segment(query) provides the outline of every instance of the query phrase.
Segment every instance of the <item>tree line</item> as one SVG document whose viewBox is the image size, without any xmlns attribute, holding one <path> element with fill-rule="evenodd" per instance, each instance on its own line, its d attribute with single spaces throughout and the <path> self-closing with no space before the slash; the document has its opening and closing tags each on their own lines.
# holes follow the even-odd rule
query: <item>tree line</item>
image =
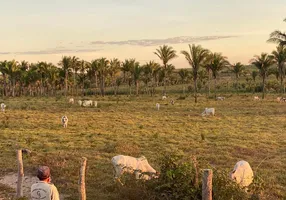
<svg viewBox="0 0 286 200">
<path fill-rule="evenodd" d="M 239 62 L 232 65 L 222 53 L 213 52 L 199 45 L 191 44 L 188 49 L 180 52 L 185 58 L 190 67 L 182 69 L 176 70 L 174 65 L 169 63 L 179 55 L 171 46 L 164 45 L 155 50 L 154 54 L 157 55 L 161 62 L 150 61 L 142 65 L 135 59 L 128 59 L 121 61 L 115 58 L 110 60 L 103 57 L 89 62 L 74 56 L 63 56 L 57 65 L 46 62 L 28 63 L 27 61 L 5 60 L 0 62 L 1 82 L 2 87 L 0 89 L 3 97 L 10 96 L 14 97 L 16 96 L 29 95 L 31 96 L 56 95 L 57 92 L 61 92 L 65 95 L 84 95 L 87 89 L 91 90 L 95 93 L 105 96 L 106 87 L 112 87 L 114 95 L 118 94 L 119 87 L 122 85 L 128 86 L 130 96 L 134 88 L 135 95 L 139 95 L 142 83 L 144 91 L 152 96 L 155 92 L 156 87 L 163 86 L 163 94 L 166 95 L 166 89 L 168 85 L 181 84 L 188 84 L 192 82 L 195 101 L 197 103 L 198 84 L 203 82 L 207 85 L 208 95 L 210 95 L 211 81 L 213 79 L 214 93 L 216 97 L 217 79 L 221 71 L 225 69 L 234 74 L 236 90 L 238 83 L 238 79 L 247 72 L 247 67 Z M 278 44 L 277 48 L 270 54 L 264 53 L 255 56 L 250 60 L 250 64 L 258 69 L 252 71 L 251 75 L 254 81 L 258 73 L 262 79 L 262 96 L 264 99 L 267 78 L 270 74 L 274 74 L 280 83 L 280 92 L 285 93 L 285 85 L 286 41 L 286 34 L 280 31 L 274 31 L 270 36 L 269 42 L 273 42 Z"/>
</svg>

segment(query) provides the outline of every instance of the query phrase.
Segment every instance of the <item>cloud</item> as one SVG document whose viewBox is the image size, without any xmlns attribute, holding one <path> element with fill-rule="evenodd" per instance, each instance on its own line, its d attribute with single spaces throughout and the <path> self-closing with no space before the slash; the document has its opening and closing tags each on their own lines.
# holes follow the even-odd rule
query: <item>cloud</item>
<svg viewBox="0 0 286 200">
<path fill-rule="evenodd" d="M 94 41 L 90 43 L 93 45 L 127 45 L 146 46 L 153 46 L 167 44 L 173 44 L 188 43 L 192 43 L 202 41 L 216 40 L 229 38 L 238 37 L 236 36 L 202 36 L 198 37 L 184 36 L 179 36 L 181 37 L 176 37 L 164 39 L 146 39 L 136 40 L 116 41 L 110 41 L 106 42 L 102 41 Z"/>
<path fill-rule="evenodd" d="M 16 54 L 17 55 L 39 55 L 56 54 L 73 53 L 78 53 L 91 52 L 95 52 L 101 50 L 99 49 L 63 49 L 65 48 L 61 49 L 56 48 L 54 49 L 50 49 L 42 50 L 32 51 L 14 52 L 0 52 L 0 55 Z"/>
</svg>

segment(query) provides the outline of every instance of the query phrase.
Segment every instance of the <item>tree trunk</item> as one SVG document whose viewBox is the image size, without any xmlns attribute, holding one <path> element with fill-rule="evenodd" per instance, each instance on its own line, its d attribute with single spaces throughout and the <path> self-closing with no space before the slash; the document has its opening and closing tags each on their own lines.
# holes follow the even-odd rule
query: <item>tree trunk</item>
<svg viewBox="0 0 286 200">
<path fill-rule="evenodd" d="M 216 90 L 217 88 L 216 89 L 217 81 L 216 77 L 215 76 L 214 82 L 215 82 L 214 86 L 215 96 L 215 100 L 217 96 Z"/>
<path fill-rule="evenodd" d="M 6 79 L 6 75 L 7 74 L 3 73 L 3 97 L 6 96 L 7 96 L 7 92 Z"/>
<path fill-rule="evenodd" d="M 262 91 L 262 99 L 264 99 L 265 95 L 265 81 L 266 77 L 261 77 L 263 78 Z"/>
<path fill-rule="evenodd" d="M 194 93 L 195 99 L 195 103 L 197 103 L 197 77 L 194 77 Z"/>
<path fill-rule="evenodd" d="M 65 96 L 67 96 L 68 88 L 68 83 L 67 85 L 68 79 L 68 73 L 66 70 L 65 75 Z"/>
<path fill-rule="evenodd" d="M 208 99 L 210 96 L 210 71 L 208 71 Z"/>
<path fill-rule="evenodd" d="M 140 81 L 136 80 L 136 96 L 140 95 L 139 94 L 139 82 Z"/>
</svg>

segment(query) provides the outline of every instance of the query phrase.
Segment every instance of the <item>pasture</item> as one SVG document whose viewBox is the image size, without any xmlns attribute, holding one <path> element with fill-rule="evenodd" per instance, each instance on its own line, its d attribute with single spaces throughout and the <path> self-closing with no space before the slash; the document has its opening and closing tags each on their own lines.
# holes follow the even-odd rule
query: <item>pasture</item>
<svg viewBox="0 0 286 200">
<path fill-rule="evenodd" d="M 213 168 L 231 171 L 237 161 L 244 160 L 249 162 L 254 172 L 266 186 L 261 192 L 261 199 L 286 199 L 286 103 L 276 103 L 276 96 L 267 96 L 265 100 L 254 101 L 252 93 L 240 95 L 226 95 L 226 101 L 217 101 L 200 96 L 197 104 L 193 103 L 193 98 L 189 97 L 182 100 L 176 100 L 180 96 L 172 95 L 162 101 L 161 96 L 151 97 L 90 97 L 89 99 L 98 100 L 98 108 L 92 107 L 88 108 L 80 107 L 76 104 L 68 104 L 68 98 L 8 98 L 3 100 L 7 106 L 5 113 L 0 113 L 0 177 L 10 173 L 17 173 L 16 149 L 23 148 L 31 150 L 32 154 L 23 156 L 25 175 L 31 175 L 35 172 L 38 165 L 47 165 L 51 167 L 52 173 L 52 179 L 61 194 L 65 194 L 67 200 L 78 200 L 78 179 L 81 157 L 87 157 L 88 161 L 86 183 L 87 199 L 96 200 L 120 199 L 113 183 L 113 171 L 110 159 L 114 156 L 119 154 L 137 157 L 141 155 L 145 156 L 153 167 L 158 170 L 158 158 L 165 152 L 183 152 L 187 158 L 195 154 L 199 162 L 207 163 Z M 217 110 L 215 116 L 203 117 L 199 114 L 207 107 L 213 107 Z M 67 115 L 69 120 L 67 129 L 62 128 L 61 119 L 62 115 Z M 0 188 L 9 195 L 12 191 L 0 184 Z M 160 103 L 160 110 L 156 110 L 156 103 Z M 175 99 L 175 105 L 170 104 L 170 99 Z M 80 98 L 75 98 L 76 102 Z"/>
</svg>

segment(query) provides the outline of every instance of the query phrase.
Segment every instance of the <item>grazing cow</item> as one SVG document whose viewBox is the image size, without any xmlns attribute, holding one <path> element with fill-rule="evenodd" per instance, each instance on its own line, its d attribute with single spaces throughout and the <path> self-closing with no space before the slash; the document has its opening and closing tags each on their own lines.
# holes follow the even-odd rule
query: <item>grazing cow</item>
<svg viewBox="0 0 286 200">
<path fill-rule="evenodd" d="M 254 96 L 254 100 L 260 100 L 260 98 L 258 96 Z"/>
<path fill-rule="evenodd" d="M 215 108 L 205 108 L 205 109 L 202 114 L 202 116 L 210 115 L 210 113 L 213 117 L 215 114 Z"/>
<path fill-rule="evenodd" d="M 94 101 L 94 107 L 97 107 L 98 103 L 97 101 Z"/>
<path fill-rule="evenodd" d="M 3 103 L 1 103 L 0 107 L 1 105 L 1 111 L 4 112 L 5 112 L 6 105 Z"/>
<path fill-rule="evenodd" d="M 156 103 L 156 107 L 159 112 L 160 106 L 160 104 L 158 103 Z"/>
<path fill-rule="evenodd" d="M 64 128 L 67 128 L 68 120 L 67 116 L 63 116 L 61 119 L 62 123 Z"/>
<path fill-rule="evenodd" d="M 174 105 L 175 103 L 175 101 L 173 99 L 170 101 L 171 105 Z"/>
<path fill-rule="evenodd" d="M 78 99 L 78 103 L 81 107 L 82 105 L 83 101 L 79 100 Z"/>
<path fill-rule="evenodd" d="M 88 107 L 92 106 L 93 102 L 92 100 L 84 100 L 82 104 L 83 107 Z"/>
<path fill-rule="evenodd" d="M 162 100 L 164 100 L 168 98 L 164 95 L 163 97 L 162 95 Z"/>
<path fill-rule="evenodd" d="M 217 97 L 216 100 L 220 100 L 221 101 L 225 100 L 225 97 Z"/>
<path fill-rule="evenodd" d="M 277 97 L 277 102 L 280 102 L 282 98 L 283 97 Z"/>
<path fill-rule="evenodd" d="M 131 157 L 131 156 L 130 156 L 119 155 L 115 156 L 111 159 L 113 166 L 115 174 L 114 175 L 115 180 L 116 180 L 123 185 L 121 181 L 120 182 L 120 178 L 124 173 L 135 174 L 136 179 L 140 179 L 149 180 L 152 178 L 158 178 L 159 173 L 154 169 L 151 167 L 147 160 L 144 156 L 142 156 L 138 158 Z"/>
<path fill-rule="evenodd" d="M 69 103 L 74 104 L 74 98 L 70 98 L 69 101 Z"/>
<path fill-rule="evenodd" d="M 248 162 L 247 162 L 243 160 L 238 162 L 237 162 L 233 170 L 230 175 L 231 179 L 235 181 L 238 184 L 243 187 L 247 187 L 248 186 L 252 183 L 253 179 L 253 172 Z"/>
</svg>

